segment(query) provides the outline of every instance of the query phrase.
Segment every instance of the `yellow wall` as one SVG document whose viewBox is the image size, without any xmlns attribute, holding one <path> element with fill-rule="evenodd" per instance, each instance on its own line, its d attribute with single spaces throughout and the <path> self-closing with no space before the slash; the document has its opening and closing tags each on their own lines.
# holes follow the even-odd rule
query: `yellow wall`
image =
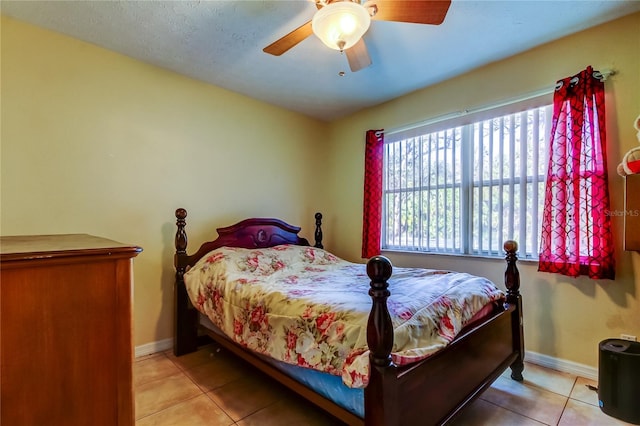
<svg viewBox="0 0 640 426">
<path fill-rule="evenodd" d="M 175 208 L 184 206 L 191 212 L 187 222 L 192 251 L 203 240 L 212 238 L 214 228 L 248 216 L 275 216 L 303 226 L 307 237 L 312 237 L 313 213 L 319 209 L 325 216 L 325 242 L 328 248 L 349 260 L 359 260 L 361 234 L 364 130 L 374 128 L 390 129 L 450 112 L 498 101 L 552 86 L 556 79 L 577 73 L 587 65 L 619 71 L 607 83 L 607 117 L 612 208 L 622 210 L 622 179 L 614 172 L 621 156 L 637 144 L 632 122 L 640 112 L 640 14 L 635 14 L 513 57 L 327 125 L 131 59 L 106 50 L 2 17 L 1 234 L 86 232 L 142 246 L 145 250 L 135 261 L 135 345 L 140 345 L 172 337 L 173 275 L 172 264 Z M 613 217 L 617 251 L 617 278 L 615 282 L 568 278 L 537 273 L 535 264 L 521 264 L 527 350 L 591 366 L 597 365 L 597 341 L 624 333 L 640 335 L 640 255 L 622 252 L 622 219 Z M 504 264 L 497 260 L 473 260 L 457 257 L 390 254 L 395 264 L 466 270 L 501 282 Z"/>
<path fill-rule="evenodd" d="M 448 113 L 504 100 L 553 86 L 556 80 L 577 73 L 590 64 L 596 69 L 610 68 L 618 72 L 606 82 L 608 149 L 608 166 L 613 210 L 623 210 L 623 179 L 616 174 L 616 166 L 626 151 L 638 145 L 633 126 L 634 119 L 640 112 L 640 13 L 594 28 L 526 52 L 335 122 L 331 124 L 332 144 L 327 177 L 335 195 L 325 212 L 329 225 L 326 230 L 331 250 L 351 260 L 359 259 L 361 235 L 354 231 L 362 228 L 362 203 L 364 132 L 368 129 L 392 129 Z M 537 263 L 521 263 L 522 289 L 524 300 L 526 347 L 531 351 L 593 367 L 597 365 L 597 345 L 600 340 L 625 333 L 640 336 L 640 254 L 622 251 L 622 217 L 612 217 L 616 249 L 616 281 L 577 279 L 537 272 Z M 503 261 L 388 253 L 394 263 L 401 266 L 421 266 L 460 270 L 487 276 L 497 282 L 503 281 Z"/>
<path fill-rule="evenodd" d="M 317 186 L 314 169 L 321 161 L 321 131 L 326 124 L 125 57 L 98 47 L 2 17 L 1 235 L 63 233 L 88 233 L 138 245 L 145 251 L 135 259 L 135 345 L 141 345 L 173 336 L 173 240 L 175 232 L 175 208 L 184 206 L 191 213 L 187 220 L 191 252 L 202 242 L 213 237 L 216 228 L 250 216 L 274 216 L 313 230 Z"/>
</svg>

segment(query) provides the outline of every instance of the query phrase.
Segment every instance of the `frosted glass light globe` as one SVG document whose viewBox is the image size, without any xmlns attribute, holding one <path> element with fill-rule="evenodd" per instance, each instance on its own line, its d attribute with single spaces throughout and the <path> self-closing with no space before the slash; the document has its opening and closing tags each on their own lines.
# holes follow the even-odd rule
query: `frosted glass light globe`
<svg viewBox="0 0 640 426">
<path fill-rule="evenodd" d="M 312 27 L 314 34 L 320 38 L 324 44 L 330 48 L 341 51 L 349 48 L 359 41 L 366 32 L 370 26 L 371 18 L 369 14 L 365 8 L 359 4 L 349 1 L 342 1 L 329 4 L 317 11 L 312 20 Z"/>
</svg>

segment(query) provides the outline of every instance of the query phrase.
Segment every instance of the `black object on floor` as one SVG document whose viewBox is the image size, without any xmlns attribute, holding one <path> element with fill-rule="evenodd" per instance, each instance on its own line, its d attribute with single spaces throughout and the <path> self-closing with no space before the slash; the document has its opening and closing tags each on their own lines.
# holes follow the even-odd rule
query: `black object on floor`
<svg viewBox="0 0 640 426">
<path fill-rule="evenodd" d="M 640 425 L 640 343 L 631 341 L 616 339 L 607 339 L 599 343 L 598 395 L 600 409 L 606 414 L 627 422 Z"/>
</svg>

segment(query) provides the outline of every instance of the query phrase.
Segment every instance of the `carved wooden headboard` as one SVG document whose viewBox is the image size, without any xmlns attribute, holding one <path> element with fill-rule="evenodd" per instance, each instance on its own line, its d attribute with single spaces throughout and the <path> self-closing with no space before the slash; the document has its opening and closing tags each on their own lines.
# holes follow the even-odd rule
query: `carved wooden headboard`
<svg viewBox="0 0 640 426">
<path fill-rule="evenodd" d="M 197 261 L 210 251 L 223 246 L 246 248 L 265 248 L 283 244 L 289 244 L 309 246 L 308 240 L 299 236 L 300 227 L 294 226 L 276 218 L 252 218 L 243 220 L 233 225 L 217 229 L 218 236 L 215 240 L 203 243 L 193 255 L 187 255 L 187 236 L 185 231 L 187 211 L 182 208 L 176 209 L 177 229 L 175 244 L 176 250 L 175 266 L 179 269 L 194 265 Z M 322 247 L 321 214 L 316 212 L 315 247 Z"/>
</svg>

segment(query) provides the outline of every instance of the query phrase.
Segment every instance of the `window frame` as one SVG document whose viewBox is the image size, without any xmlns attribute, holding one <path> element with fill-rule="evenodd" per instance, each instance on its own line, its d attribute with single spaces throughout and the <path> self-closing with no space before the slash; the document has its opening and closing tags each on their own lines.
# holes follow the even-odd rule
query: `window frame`
<svg viewBox="0 0 640 426">
<path fill-rule="evenodd" d="M 435 118 L 403 129 L 393 130 L 385 134 L 384 153 L 381 234 L 381 250 L 386 251 L 411 252 L 413 253 L 497 258 L 503 255 L 501 248 L 483 248 L 481 244 L 475 244 L 473 232 L 476 215 L 474 208 L 474 190 L 482 192 L 480 188 L 508 188 L 512 191 L 524 181 L 528 184 L 537 184 L 538 189 L 533 197 L 537 204 L 537 209 L 530 211 L 537 212 L 538 220 L 531 223 L 533 235 L 523 232 L 527 241 L 522 246 L 526 249 L 519 255 L 525 260 L 537 261 L 539 253 L 541 215 L 544 204 L 544 192 L 548 163 L 548 152 L 553 106 L 547 91 L 541 94 L 531 95 L 514 100 Z M 388 146 L 403 141 L 427 136 L 445 130 L 454 131 L 460 127 L 461 139 L 461 178 L 459 184 L 456 180 L 435 185 L 444 188 L 449 186 L 460 191 L 460 204 L 453 216 L 458 218 L 458 223 L 453 227 L 459 229 L 460 241 L 459 247 L 435 249 L 429 244 L 404 244 L 401 240 L 396 244 L 389 244 L 388 227 L 388 201 L 387 197 L 390 192 L 388 185 Z M 519 173 L 512 172 L 510 177 L 491 175 L 490 179 L 474 179 L 472 171 L 474 162 L 473 155 L 474 147 L 464 146 L 473 143 L 471 138 L 476 126 L 487 120 L 503 118 L 508 115 L 523 113 L 538 108 L 547 108 L 544 112 L 544 135 L 537 134 L 537 138 L 544 137 L 545 153 L 540 155 L 537 150 L 538 173 L 527 171 L 526 147 L 522 148 Z M 421 182 L 417 187 L 404 187 L 405 193 L 434 188 Z M 456 239 L 455 233 L 450 230 L 444 238 Z M 530 214 L 526 207 L 518 209 L 525 217 Z M 526 202 L 526 190 L 521 190 L 519 197 Z M 527 223 L 519 226 L 521 232 L 526 229 Z M 511 160 L 515 161 L 514 152 L 510 152 Z M 488 210 L 483 214 L 491 215 L 493 210 Z M 497 239 L 499 243 L 508 238 L 503 237 Z M 402 188 L 391 191 L 403 192 Z M 482 232 L 477 238 L 482 239 Z M 440 233 L 438 240 L 443 237 Z M 487 182 L 494 183 L 487 186 Z"/>
</svg>

